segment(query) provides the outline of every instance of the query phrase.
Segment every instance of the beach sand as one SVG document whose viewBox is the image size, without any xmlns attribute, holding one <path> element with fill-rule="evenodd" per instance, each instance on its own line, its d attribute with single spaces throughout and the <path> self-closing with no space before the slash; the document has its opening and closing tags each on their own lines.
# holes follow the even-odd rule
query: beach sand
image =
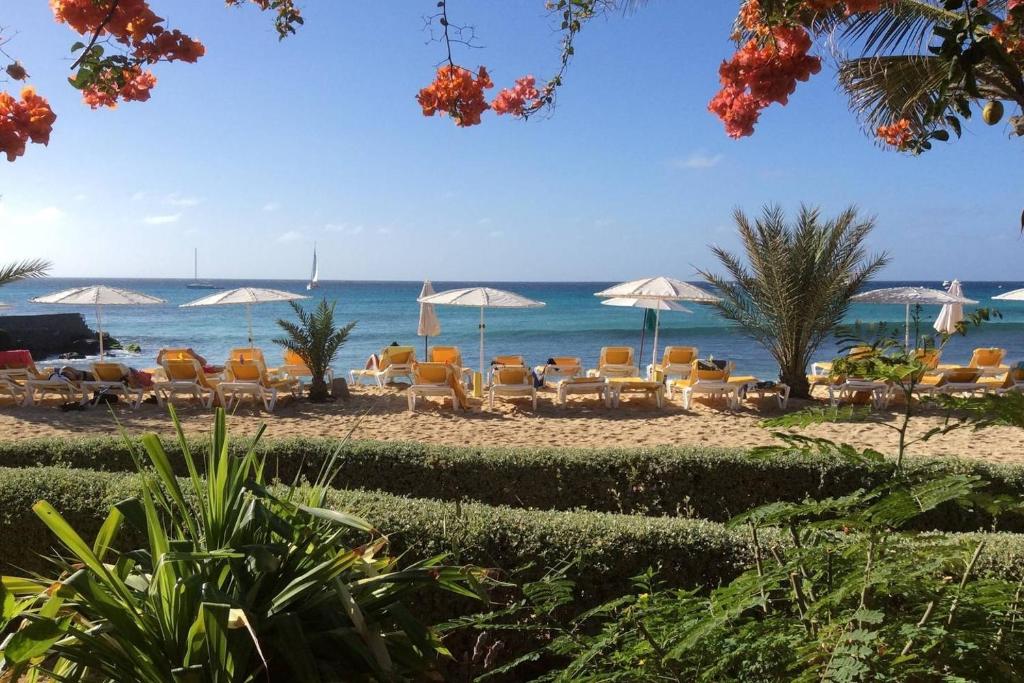
<svg viewBox="0 0 1024 683">
<path fill-rule="evenodd" d="M 727 447 L 747 447 L 777 443 L 759 421 L 782 413 L 773 399 L 745 404 L 733 414 L 713 403 L 697 403 L 687 412 L 678 400 L 667 401 L 662 411 L 643 398 L 624 398 L 619 409 L 609 409 L 593 398 L 571 397 L 568 408 L 554 406 L 553 393 L 543 389 L 537 414 L 525 400 L 497 403 L 493 411 L 476 409 L 457 414 L 437 399 L 421 400 L 416 413 L 409 413 L 402 384 L 384 388 L 355 387 L 351 400 L 318 405 L 300 401 L 282 401 L 273 415 L 257 410 L 250 402 L 237 409 L 230 422 L 233 435 L 251 434 L 265 422 L 269 439 L 295 436 L 344 437 L 350 432 L 357 439 L 413 441 L 457 445 L 577 446 L 582 447 L 613 446 L 700 445 Z M 0 440 L 117 434 L 115 418 L 106 407 L 92 407 L 82 411 L 64 412 L 53 406 L 22 408 L 0 407 Z M 961 429 L 913 446 L 910 455 L 948 455 L 1005 463 L 1024 463 L 1024 429 L 994 427 L 983 430 Z M 798 434 L 850 443 L 860 448 L 871 447 L 888 454 L 896 451 L 896 432 L 879 424 L 847 423 L 817 425 L 791 430 Z M 123 406 L 115 407 L 116 420 L 133 435 L 153 431 L 167 435 L 173 431 L 165 409 L 152 404 L 133 411 Z M 179 409 L 186 431 L 200 434 L 211 429 L 210 411 L 188 406 Z M 916 436 L 944 422 L 940 414 L 915 417 L 912 430 Z M 791 401 L 790 412 L 808 403 Z M 898 416 L 889 412 L 886 417 L 892 425 Z"/>
</svg>

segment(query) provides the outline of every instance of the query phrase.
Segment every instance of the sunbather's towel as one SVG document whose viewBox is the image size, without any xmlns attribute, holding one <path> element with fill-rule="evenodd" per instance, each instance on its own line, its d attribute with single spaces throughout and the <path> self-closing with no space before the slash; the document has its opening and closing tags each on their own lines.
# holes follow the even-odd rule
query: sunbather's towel
<svg viewBox="0 0 1024 683">
<path fill-rule="evenodd" d="M 703 371 L 717 371 L 726 369 L 729 361 L 721 360 L 698 360 L 698 370 Z"/>
<path fill-rule="evenodd" d="M 33 364 L 33 359 L 30 351 L 26 350 L 10 350 L 6 351 L 0 351 L 0 369 L 25 368 Z"/>
</svg>

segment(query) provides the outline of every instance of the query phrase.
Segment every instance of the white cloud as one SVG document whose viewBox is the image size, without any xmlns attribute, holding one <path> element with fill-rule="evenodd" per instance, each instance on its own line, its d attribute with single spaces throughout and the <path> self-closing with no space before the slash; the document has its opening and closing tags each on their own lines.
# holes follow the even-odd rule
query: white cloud
<svg viewBox="0 0 1024 683">
<path fill-rule="evenodd" d="M 194 207 L 201 203 L 200 199 L 193 197 L 182 196 L 177 193 L 172 193 L 165 198 L 165 203 L 178 207 Z"/>
<path fill-rule="evenodd" d="M 2 226 L 33 226 L 54 224 L 63 220 L 66 216 L 65 212 L 54 206 L 43 207 L 39 209 L 23 211 L 15 210 L 0 202 L 0 219 L 3 219 Z"/>
<path fill-rule="evenodd" d="M 723 159 L 723 155 L 719 154 L 711 155 L 701 150 L 692 153 L 684 159 L 675 159 L 670 162 L 670 165 L 675 168 L 696 169 L 704 169 L 711 168 L 718 165 Z"/>
<path fill-rule="evenodd" d="M 74 196 L 75 201 L 83 201 L 87 199 L 89 197 L 84 193 L 79 193 Z"/>
<path fill-rule="evenodd" d="M 289 243 L 301 240 L 304 236 L 301 232 L 294 230 L 289 230 L 278 236 L 276 241 L 280 243 Z"/>
<path fill-rule="evenodd" d="M 143 217 L 143 222 L 150 225 L 161 225 L 175 223 L 179 221 L 182 215 L 180 212 L 175 214 L 157 215 Z"/>
<path fill-rule="evenodd" d="M 324 231 L 350 235 L 357 235 L 363 232 L 365 228 L 363 225 L 354 225 L 343 222 L 341 223 L 329 223 L 324 226 Z"/>
<path fill-rule="evenodd" d="M 478 220 L 477 223 L 480 226 L 485 226 L 489 225 L 493 222 L 491 218 L 487 217 L 485 217 Z"/>
<path fill-rule="evenodd" d="M 271 212 L 276 211 L 281 208 L 280 203 L 276 202 L 267 202 L 261 209 L 266 212 Z"/>
</svg>

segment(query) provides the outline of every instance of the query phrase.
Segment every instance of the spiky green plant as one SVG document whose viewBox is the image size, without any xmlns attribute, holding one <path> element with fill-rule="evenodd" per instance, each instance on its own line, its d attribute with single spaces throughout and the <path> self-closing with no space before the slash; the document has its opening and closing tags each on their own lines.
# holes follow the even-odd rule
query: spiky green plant
<svg viewBox="0 0 1024 683">
<path fill-rule="evenodd" d="M 325 381 L 325 376 L 356 323 L 352 322 L 340 328 L 336 327 L 334 316 L 336 303 L 327 301 L 324 297 L 312 312 L 307 312 L 296 301 L 290 303 L 298 319 L 298 323 L 282 319 L 276 321 L 287 336 L 277 338 L 273 342 L 297 354 L 312 372 L 312 377 L 309 395 L 310 401 L 321 402 L 328 399 L 328 388 Z"/>
<path fill-rule="evenodd" d="M 32 259 L 0 266 L 0 286 L 26 279 L 45 277 L 51 266 L 50 262 L 40 259 Z"/>
<path fill-rule="evenodd" d="M 33 507 L 68 555 L 58 577 L 2 578 L 0 585 L 0 632 L 9 634 L 0 646 L 0 680 L 47 680 L 163 683 L 169 681 L 216 683 L 266 680 L 325 681 L 348 680 L 396 680 L 429 676 L 444 650 L 434 631 L 420 622 L 405 604 L 412 593 L 436 586 L 463 595 L 477 595 L 477 569 L 445 566 L 440 556 L 399 568 L 397 559 L 386 555 L 388 540 L 361 518 L 324 507 L 327 482 L 338 472 L 328 463 L 314 486 L 268 487 L 256 448 L 262 429 L 243 457 L 230 455 L 224 412 L 218 409 L 206 457 L 195 459 L 172 411 L 189 476 L 179 481 L 156 434 L 141 439 L 148 463 L 138 454 L 139 496 L 114 505 L 92 543 L 86 542 L 46 500 Z"/>
<path fill-rule="evenodd" d="M 848 208 L 832 220 L 823 220 L 817 208 L 802 207 L 793 223 L 789 224 L 781 207 L 764 207 L 761 217 L 752 222 L 742 211 L 736 209 L 734 216 L 748 266 L 739 257 L 717 246 L 711 248 L 725 270 L 725 276 L 702 270 L 703 277 L 717 289 L 722 299 L 714 305 L 724 317 L 739 324 L 745 332 L 769 351 L 779 364 L 781 381 L 789 385 L 794 397 L 809 397 L 809 387 L 806 372 L 813 353 L 843 319 L 852 297 L 886 264 L 885 254 L 868 256 L 864 243 L 874 226 L 873 219 L 860 217 L 855 207 Z"/>
</svg>

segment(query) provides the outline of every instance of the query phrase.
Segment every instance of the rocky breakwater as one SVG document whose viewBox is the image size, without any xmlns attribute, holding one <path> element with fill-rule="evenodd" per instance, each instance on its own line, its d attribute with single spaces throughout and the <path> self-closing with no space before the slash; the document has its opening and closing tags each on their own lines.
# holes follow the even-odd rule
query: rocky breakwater
<svg viewBox="0 0 1024 683">
<path fill-rule="evenodd" d="M 36 360 L 55 357 L 75 358 L 99 353 L 99 344 L 97 332 L 88 326 L 83 315 L 78 313 L 59 313 L 51 314 L 0 316 L 0 350 L 21 349 L 28 349 Z M 104 332 L 104 348 L 118 348 L 121 344 Z"/>
</svg>

